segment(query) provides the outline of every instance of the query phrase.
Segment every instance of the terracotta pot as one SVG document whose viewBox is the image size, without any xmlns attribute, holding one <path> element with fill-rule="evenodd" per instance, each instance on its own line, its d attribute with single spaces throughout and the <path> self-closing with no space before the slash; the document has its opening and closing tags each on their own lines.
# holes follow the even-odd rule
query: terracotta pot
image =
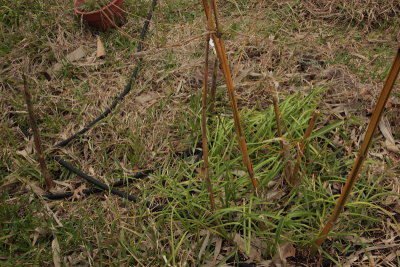
<svg viewBox="0 0 400 267">
<path fill-rule="evenodd" d="M 124 17 L 125 13 L 123 10 L 123 0 L 113 0 L 106 6 L 98 10 L 89 12 L 82 11 L 79 7 L 83 5 L 87 0 L 74 0 L 74 8 L 75 12 L 79 15 L 91 25 L 102 30 L 106 30 L 115 27 L 121 20 Z"/>
</svg>

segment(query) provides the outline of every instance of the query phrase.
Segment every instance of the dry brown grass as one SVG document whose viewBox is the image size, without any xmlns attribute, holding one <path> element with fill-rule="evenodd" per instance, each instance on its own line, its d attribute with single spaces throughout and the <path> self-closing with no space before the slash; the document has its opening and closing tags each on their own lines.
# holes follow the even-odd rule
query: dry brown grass
<svg viewBox="0 0 400 267">
<path fill-rule="evenodd" d="M 344 0 L 322 1 L 314 0 L 302 1 L 302 4 L 309 15 L 314 18 L 321 19 L 338 23 L 353 23 L 357 25 L 360 25 L 369 29 L 392 19 L 400 15 L 400 3 L 396 0 L 382 0 L 378 1 L 374 0 L 352 0 L 350 1 Z"/>
<path fill-rule="evenodd" d="M 262 109 L 271 104 L 269 91 L 276 91 L 281 97 L 307 88 L 326 87 L 324 113 L 330 115 L 325 119 L 357 117 L 363 123 L 367 121 L 370 110 L 383 83 L 382 77 L 400 40 L 398 28 L 399 1 L 389 0 L 376 4 L 371 0 L 347 1 L 343 0 L 327 1 L 306 0 L 292 7 L 293 1 L 276 1 L 270 7 L 271 1 L 229 1 L 221 3 L 222 23 L 228 35 L 226 44 L 236 78 L 239 106 Z M 6 173 L 20 174 L 30 161 L 15 152 L 26 149 L 30 154 L 32 142 L 23 137 L 15 122 L 28 125 L 22 97 L 22 73 L 27 67 L 27 57 L 29 62 L 30 85 L 36 89 L 33 94 L 44 142 L 47 148 L 78 130 L 110 104 L 116 94 L 120 92 L 137 58 L 129 41 L 115 49 L 113 40 L 120 35 L 114 32 L 103 35 L 108 55 L 104 61 L 95 61 L 95 66 L 87 65 L 95 51 L 96 34 L 73 18 L 73 11 L 60 8 L 66 2 L 57 0 L 49 8 L 46 14 L 50 19 L 35 33 L 30 30 L 35 20 L 25 20 L 19 27 L 7 28 L 4 35 L 22 34 L 23 38 L 1 59 L 0 134 L 2 148 L 0 152 L 1 169 Z M 203 38 L 178 47 L 164 48 L 204 33 L 204 23 L 199 2 L 194 0 L 172 12 L 168 7 L 169 1 L 162 1 L 155 15 L 145 47 L 144 66 L 135 87 L 116 111 L 79 141 L 74 142 L 60 152 L 86 172 L 108 183 L 113 177 L 164 164 L 178 146 L 185 147 L 193 134 L 188 128 L 180 132 L 177 128 L 184 113 L 190 113 L 190 98 L 200 94 L 203 58 Z M 149 225 L 153 230 L 146 232 L 149 240 L 155 240 L 154 249 L 160 251 L 150 257 L 159 257 L 170 248 L 164 237 L 170 234 L 168 229 L 157 226 L 156 218 L 134 218 L 137 206 L 126 207 L 118 198 L 100 196 L 78 204 L 56 202 L 50 205 L 62 221 L 79 220 L 86 211 L 93 222 L 101 218 L 92 209 L 99 209 L 107 222 L 116 222 L 116 228 L 141 229 Z M 53 76 L 48 82 L 40 73 L 53 65 L 80 45 L 90 52 L 81 61 L 72 63 L 72 76 Z M 93 243 L 112 244 L 118 238 L 109 224 L 104 228 L 88 223 L 84 238 Z M 358 265 L 381 261 L 392 251 L 372 251 L 373 259 L 351 255 L 339 255 L 338 259 Z M 398 126 L 400 101 L 398 96 L 391 99 L 393 109 L 387 114 L 396 137 L 400 139 L 400 130 Z M 338 140 L 338 144 L 346 144 L 350 149 L 349 154 L 357 148 L 357 138 L 363 131 L 362 126 L 352 126 L 349 130 L 350 140 Z M 383 182 L 392 185 L 394 193 L 399 193 L 399 165 L 388 166 L 389 174 Z M 128 22 L 120 29 L 135 38 L 143 19 L 128 15 Z M 70 255 L 87 255 L 82 262 L 89 263 L 89 258 L 98 259 L 98 250 L 77 245 Z M 369 245 L 380 244 L 396 235 L 397 226 L 384 222 L 386 237 L 371 238 Z M 229 111 L 225 89 L 220 77 L 218 90 L 220 99 L 216 111 L 223 114 Z M 75 188 L 81 181 L 77 177 L 65 175 L 54 162 L 51 167 L 54 173 L 66 183 Z M 399 163 L 399 156 L 382 148 L 374 150 L 372 158 L 380 162 L 387 157 Z M 177 261 L 196 263 L 197 251 L 180 251 Z M 104 253 L 110 257 L 119 257 L 115 249 L 108 248 Z M 27 193 L 22 185 L 14 197 Z M 126 230 L 125 234 L 134 240 L 136 235 Z M 189 13 L 194 13 L 191 20 L 184 16 Z M 139 183 L 138 188 L 145 188 L 147 183 Z M 375 172 L 382 174 L 385 170 L 376 168 Z M 34 18 L 35 14 L 27 12 L 26 16 Z M 136 155 L 136 160 L 128 159 L 131 154 Z M 28 172 L 22 172 L 22 176 L 30 176 Z M 60 190 L 69 189 L 59 185 Z M 132 193 L 139 190 L 131 187 Z M 400 94 L 397 86 L 395 94 Z M 47 121 L 57 121 L 54 125 Z"/>
</svg>

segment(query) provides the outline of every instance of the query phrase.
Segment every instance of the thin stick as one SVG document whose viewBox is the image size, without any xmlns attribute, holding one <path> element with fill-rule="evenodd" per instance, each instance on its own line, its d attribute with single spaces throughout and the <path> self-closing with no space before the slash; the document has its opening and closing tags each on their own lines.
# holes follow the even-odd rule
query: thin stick
<svg viewBox="0 0 400 267">
<path fill-rule="evenodd" d="M 218 58 L 215 58 L 214 63 L 213 70 L 211 87 L 210 94 L 210 103 L 209 110 L 211 114 L 214 110 L 216 94 L 217 84 L 218 65 Z"/>
<path fill-rule="evenodd" d="M 49 190 L 53 188 L 55 184 L 51 177 L 46 165 L 43 153 L 41 141 L 37 124 L 36 118 L 34 114 L 34 110 L 31 98 L 31 96 L 27 83 L 26 79 L 25 74 L 23 74 L 24 94 L 27 106 L 28 113 L 31 126 L 33 133 L 34 142 L 37 156 L 41 172 L 46 184 L 46 189 Z"/>
<path fill-rule="evenodd" d="M 394 61 L 377 103 L 369 124 L 358 155 L 349 174 L 340 196 L 332 213 L 328 221 L 319 235 L 319 238 L 315 242 L 316 248 L 320 247 L 326 239 L 332 228 L 339 216 L 353 187 L 360 172 L 365 159 L 375 131 L 382 115 L 386 104 L 400 70 L 400 49 L 399 47 Z"/>
<path fill-rule="evenodd" d="M 277 96 L 274 95 L 272 99 L 273 100 L 273 104 L 275 113 L 276 121 L 277 125 L 278 135 L 280 138 L 283 138 L 283 136 L 281 128 L 280 112 L 278 104 L 278 100 Z M 281 145 L 282 150 L 284 147 L 283 140 L 280 141 Z"/>
<path fill-rule="evenodd" d="M 233 81 L 226 53 L 225 45 L 220 33 L 217 32 L 218 36 L 214 33 L 212 33 L 211 36 L 213 40 L 216 50 L 218 58 L 221 63 L 223 73 L 227 87 L 234 119 L 235 128 L 243 158 L 244 165 L 246 166 L 251 181 L 256 194 L 258 194 L 259 190 L 258 184 L 255 178 L 253 167 L 250 159 L 245 139 L 241 125 L 237 102 L 235 92 Z M 212 24 L 211 20 L 212 18 L 211 9 L 207 0 L 202 0 L 207 20 L 208 29 L 212 32 L 215 32 L 216 26 Z M 216 12 L 213 16 L 217 17 Z M 216 2 L 213 2 L 214 7 Z M 216 8 L 213 8 L 214 13 Z"/>
<path fill-rule="evenodd" d="M 216 210 L 215 209 L 215 205 L 212 184 L 209 173 L 209 153 L 208 149 L 207 128 L 207 112 L 208 104 L 207 106 L 208 84 L 208 75 L 209 53 L 209 47 L 210 35 L 208 35 L 206 39 L 206 49 L 205 58 L 204 73 L 203 86 L 202 109 L 202 144 L 204 164 L 204 173 L 206 182 L 209 194 L 210 203 L 212 211 Z"/>
<path fill-rule="evenodd" d="M 304 135 L 302 140 L 299 144 L 299 150 L 297 154 L 296 164 L 295 165 L 293 169 L 292 175 L 290 177 L 289 181 L 292 186 L 296 186 L 299 184 L 299 180 L 297 179 L 301 161 L 302 156 L 303 156 L 305 144 L 307 140 L 311 134 L 314 128 L 315 124 L 316 121 L 320 113 L 318 110 L 315 110 L 312 117 L 310 121 L 307 129 Z"/>
<path fill-rule="evenodd" d="M 289 160 L 290 156 L 289 147 L 288 142 L 284 141 L 283 139 L 283 135 L 281 125 L 280 115 L 280 111 L 278 103 L 279 101 L 276 95 L 273 95 L 273 103 L 276 119 L 278 134 L 281 139 L 280 144 L 281 144 L 282 154 L 283 158 L 287 165 L 286 166 L 284 172 L 284 178 L 290 185 L 290 177 L 292 177 L 292 162 Z"/>
</svg>

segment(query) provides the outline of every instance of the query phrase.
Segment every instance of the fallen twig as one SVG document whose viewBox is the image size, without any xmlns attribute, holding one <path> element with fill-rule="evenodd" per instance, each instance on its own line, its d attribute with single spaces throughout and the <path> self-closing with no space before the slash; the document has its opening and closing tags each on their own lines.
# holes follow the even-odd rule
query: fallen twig
<svg viewBox="0 0 400 267">
<path fill-rule="evenodd" d="M 41 172 L 46 184 L 46 188 L 48 191 L 53 188 L 55 184 L 51 177 L 46 165 L 43 153 L 41 141 L 36 119 L 30 93 L 25 75 L 24 73 L 23 76 L 24 94 L 26 102 L 29 118 L 33 134 L 34 142 L 37 156 Z"/>
</svg>

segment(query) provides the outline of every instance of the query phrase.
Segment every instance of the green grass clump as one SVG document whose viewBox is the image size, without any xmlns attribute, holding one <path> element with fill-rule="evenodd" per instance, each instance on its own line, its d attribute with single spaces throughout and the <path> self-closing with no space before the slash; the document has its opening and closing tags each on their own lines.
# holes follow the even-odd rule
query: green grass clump
<svg viewBox="0 0 400 267">
<path fill-rule="evenodd" d="M 192 160 L 172 159 L 153 175 L 154 183 L 145 185 L 143 201 L 152 201 L 165 206 L 164 210 L 156 215 L 158 220 L 172 223 L 183 235 L 179 235 L 180 240 L 174 239 L 171 254 L 168 259 L 173 263 L 174 256 L 185 241 L 185 236 L 190 236 L 205 230 L 230 240 L 236 234 L 240 234 L 250 246 L 255 237 L 263 242 L 263 255 L 268 258 L 273 255 L 280 244 L 287 241 L 296 243 L 298 247 L 307 247 L 312 243 L 334 204 L 338 191 L 332 191 L 331 183 L 344 183 L 346 169 L 350 163 L 342 155 L 342 151 L 331 143 L 329 136 L 334 129 L 339 129 L 344 121 L 333 121 L 318 126 L 308 141 L 301 170 L 301 186 L 290 191 L 286 186 L 270 186 L 282 182 L 281 176 L 286 165 L 280 153 L 272 151 L 264 146 L 266 144 L 275 151 L 281 150 L 279 140 L 274 139 L 277 135 L 274 111 L 271 107 L 262 111 L 245 109 L 241 114 L 249 149 L 257 179 L 263 191 L 259 197 L 254 196 L 249 178 L 242 163 L 242 158 L 236 141 L 233 120 L 229 114 L 219 115 L 209 119 L 210 167 L 217 207 L 215 214 L 210 211 L 207 190 L 201 174 L 202 161 L 194 164 Z M 362 180 L 355 190 L 358 198 L 349 202 L 347 212 L 343 215 L 338 232 L 332 235 L 345 235 L 347 230 L 353 233 L 374 228 L 378 223 L 371 210 L 379 209 L 373 198 L 376 193 L 384 194 L 384 189 L 376 183 L 372 184 Z M 301 140 L 313 111 L 317 108 L 321 90 L 315 90 L 307 96 L 298 94 L 287 97 L 280 105 L 284 127 L 284 138 L 291 141 L 293 157 L 297 141 Z M 194 125 L 200 118 L 200 109 L 192 110 L 197 120 L 188 120 L 188 125 Z M 193 144 L 200 140 L 200 136 L 193 136 Z"/>
<path fill-rule="evenodd" d="M 16 266 L 22 266 L 28 260 L 35 265 L 39 265 L 51 262 L 51 252 L 46 247 L 51 246 L 52 237 L 44 234 L 40 235 L 36 245 L 32 243 L 34 234 L 42 229 L 48 229 L 50 226 L 48 219 L 40 210 L 40 204 L 39 200 L 33 200 L 28 197 L 21 197 L 18 201 L 7 199 L 7 195 L 0 195 L 0 256 L 1 258 L 0 265 L 5 266 L 11 266 L 11 262 Z"/>
<path fill-rule="evenodd" d="M 194 162 L 192 158 L 181 159 L 176 157 L 168 158 L 149 179 L 134 184 L 140 204 L 116 200 L 97 201 L 98 196 L 92 196 L 85 200 L 85 207 L 67 202 L 63 205 L 78 207 L 75 211 L 64 215 L 62 227 L 58 226 L 48 234 L 40 237 L 37 245 L 32 246 L 32 238 L 36 228 L 49 229 L 51 224 L 55 224 L 40 207 L 39 200 L 29 203 L 24 200 L 0 206 L 3 243 L 1 255 L 10 261 L 38 263 L 51 261 L 51 243 L 55 235 L 59 241 L 64 257 L 74 253 L 94 253 L 95 248 L 98 262 L 120 262 L 132 265 L 138 264 L 158 266 L 168 264 L 175 266 L 187 261 L 186 255 L 197 255 L 203 243 L 209 242 L 202 257 L 191 258 L 190 262 L 200 266 L 212 259 L 215 247 L 212 242 L 205 239 L 205 233 L 224 238 L 223 245 L 234 249 L 223 255 L 222 263 L 232 257 L 239 259 L 251 250 L 255 242 L 261 242 L 262 257 L 267 260 L 274 255 L 278 246 L 285 242 L 294 242 L 297 249 L 308 248 L 316 237 L 330 212 L 339 193 L 332 185 L 344 183 L 347 170 L 354 157 L 344 157 L 342 150 L 331 143 L 331 133 L 343 131 L 343 121 L 320 121 L 307 143 L 300 175 L 302 181 L 299 187 L 291 190 L 282 183 L 282 175 L 286 163 L 279 151 L 281 146 L 277 136 L 275 117 L 272 106 L 264 110 L 244 109 L 241 113 L 250 155 L 262 192 L 258 197 L 254 196 L 251 184 L 242 162 L 241 154 L 238 148 L 234 128 L 233 119 L 229 113 L 223 113 L 221 103 L 217 103 L 217 115 L 210 116 L 208 121 L 211 176 L 213 182 L 217 208 L 214 213 L 210 211 L 208 193 L 200 171 L 203 162 Z M 334 247 L 326 246 L 325 256 L 332 261 L 336 260 L 332 254 L 338 252 L 343 254 L 355 252 L 354 244 L 345 237 L 354 236 L 356 240 L 379 228 L 380 218 L 375 215 L 386 212 L 379 203 L 389 194 L 382 182 L 383 176 L 373 180 L 360 177 L 353 194 L 332 235 L 339 240 Z M 314 110 L 318 107 L 322 90 L 314 89 L 309 95 L 297 94 L 288 96 L 280 105 L 284 136 L 291 143 L 291 158 L 295 157 L 296 145 L 302 138 Z M 190 99 L 191 112 L 182 112 L 178 125 L 192 132 L 190 143 L 195 144 L 201 139 L 199 127 L 200 113 L 199 97 L 195 96 Z M 230 244 L 235 235 L 240 235 L 245 241 L 245 251 Z M 151 213 L 145 206 L 147 202 L 164 206 L 163 210 Z M 26 169 L 20 176 L 38 176 L 38 174 Z M 121 219 L 121 209 L 128 211 Z M 28 260 L 32 255 L 38 259 Z M 37 217 L 39 213 L 45 217 Z"/>
</svg>

